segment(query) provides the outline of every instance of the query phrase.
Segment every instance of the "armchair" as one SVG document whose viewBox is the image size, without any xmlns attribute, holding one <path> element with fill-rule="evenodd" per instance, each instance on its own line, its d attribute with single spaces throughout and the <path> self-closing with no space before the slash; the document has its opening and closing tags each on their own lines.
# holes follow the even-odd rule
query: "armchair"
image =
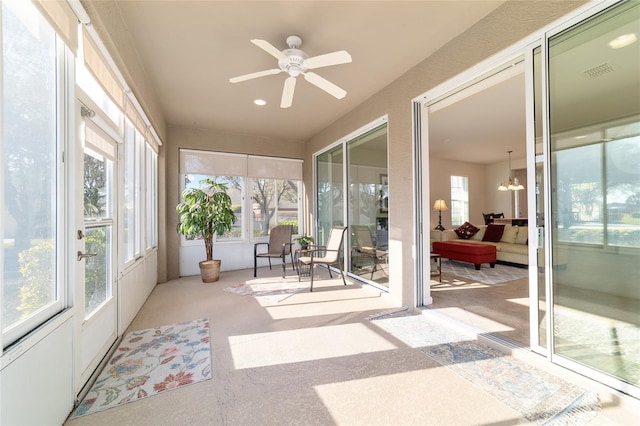
<svg viewBox="0 0 640 426">
<path fill-rule="evenodd" d="M 369 259 L 369 263 L 371 266 L 371 280 L 373 280 L 374 274 L 377 270 L 380 270 L 387 275 L 383 268 L 383 264 L 387 263 L 388 251 L 374 244 L 372 234 L 370 228 L 365 225 L 351 225 L 352 251 L 352 262 L 355 262 L 359 258 Z"/>
<path fill-rule="evenodd" d="M 315 245 L 309 245 L 309 256 L 305 256 L 298 259 L 299 265 L 304 265 L 309 267 L 311 284 L 310 285 L 310 291 L 313 292 L 314 272 L 314 265 L 322 264 L 327 265 L 330 277 L 332 278 L 330 265 L 338 264 L 343 283 L 346 284 L 342 263 L 343 246 L 344 234 L 347 228 L 335 226 L 331 228 L 327 242 L 325 246 Z M 299 279 L 300 282 L 300 274 Z"/>
<path fill-rule="evenodd" d="M 262 242 L 254 244 L 254 277 L 257 277 L 257 258 L 268 258 L 270 271 L 272 267 L 271 262 L 271 258 L 278 258 L 282 259 L 283 277 L 284 278 L 286 274 L 286 256 L 290 254 L 293 268 L 292 237 L 292 233 L 293 229 L 292 225 L 277 225 L 270 230 L 268 243 Z M 259 246 L 267 245 L 267 252 L 263 251 L 259 252 Z"/>
</svg>

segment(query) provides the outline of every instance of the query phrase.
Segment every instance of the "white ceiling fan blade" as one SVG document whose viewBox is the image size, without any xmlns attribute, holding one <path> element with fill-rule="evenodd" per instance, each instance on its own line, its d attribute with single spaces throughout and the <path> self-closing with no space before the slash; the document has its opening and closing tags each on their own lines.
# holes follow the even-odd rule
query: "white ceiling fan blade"
<svg viewBox="0 0 640 426">
<path fill-rule="evenodd" d="M 305 75 L 305 80 L 330 94 L 336 98 L 341 99 L 345 97 L 347 92 L 341 88 L 320 76 L 312 72 L 306 72 Z"/>
<path fill-rule="evenodd" d="M 287 56 L 280 51 L 267 41 L 259 39 L 252 39 L 251 42 L 279 60 L 286 60 Z"/>
<path fill-rule="evenodd" d="M 292 104 L 293 98 L 296 82 L 296 77 L 290 77 L 285 80 L 280 107 L 283 108 L 289 108 Z"/>
<path fill-rule="evenodd" d="M 304 66 L 308 69 L 313 69 L 321 67 L 331 66 L 336 65 L 352 62 L 351 54 L 343 50 L 330 53 L 309 58 L 304 61 Z"/>
<path fill-rule="evenodd" d="M 228 80 L 232 83 L 235 83 L 244 81 L 265 76 L 277 74 L 283 71 L 280 69 L 271 69 L 269 70 L 261 71 L 244 75 L 231 78 Z"/>
</svg>

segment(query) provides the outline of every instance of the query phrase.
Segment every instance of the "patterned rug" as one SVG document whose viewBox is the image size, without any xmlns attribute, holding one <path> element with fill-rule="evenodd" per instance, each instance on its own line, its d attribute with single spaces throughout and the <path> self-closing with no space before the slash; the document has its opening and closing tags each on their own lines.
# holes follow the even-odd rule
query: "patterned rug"
<svg viewBox="0 0 640 426">
<path fill-rule="evenodd" d="M 131 332 L 126 335 L 87 395 L 73 413 L 72 418 L 90 414 L 157 394 L 161 392 L 171 390 L 211 378 L 211 357 L 209 331 L 209 320 L 205 318 L 177 324 Z"/>
<path fill-rule="evenodd" d="M 528 269 L 500 264 L 496 264 L 494 268 L 490 268 L 488 264 L 482 264 L 481 269 L 476 271 L 473 264 L 451 260 L 443 259 L 442 264 L 442 273 L 448 275 L 459 277 L 467 281 L 483 283 L 492 285 L 521 279 L 528 277 Z"/>
<path fill-rule="evenodd" d="M 309 291 L 309 282 L 299 282 L 297 277 L 292 278 L 272 278 L 256 279 L 224 288 L 224 291 L 226 291 L 245 296 L 251 296 L 263 301 L 271 303 L 279 303 L 297 293 Z"/>
<path fill-rule="evenodd" d="M 473 339 L 443 324 L 441 320 L 432 318 L 429 310 L 424 310 L 421 315 L 408 315 L 402 312 L 393 317 L 387 315 L 371 321 L 375 324 L 420 352 L 436 361 L 518 412 L 529 421 L 535 424 L 558 425 L 587 423 L 595 417 L 600 407 L 597 394 L 580 388 L 521 360 L 489 347 L 479 344 Z"/>
</svg>

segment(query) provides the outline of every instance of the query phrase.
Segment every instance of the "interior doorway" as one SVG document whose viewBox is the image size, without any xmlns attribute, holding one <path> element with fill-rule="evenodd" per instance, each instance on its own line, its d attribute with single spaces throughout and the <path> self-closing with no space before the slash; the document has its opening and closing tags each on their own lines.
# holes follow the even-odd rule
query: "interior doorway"
<svg viewBox="0 0 640 426">
<path fill-rule="evenodd" d="M 524 54 L 503 63 L 478 77 L 427 101 L 422 109 L 423 122 L 428 124 L 423 134 L 424 152 L 428 162 L 428 187 L 423 192 L 425 210 L 430 209 L 436 199 L 444 199 L 449 206 L 449 210 L 441 211 L 444 231 L 435 230 L 440 221 L 439 216 L 425 211 L 425 217 L 430 217 L 429 226 L 430 241 L 458 238 L 452 230 L 467 221 L 480 228 L 486 226 L 484 214 L 491 213 L 503 216 L 505 228 L 517 226 L 524 236 L 519 242 L 528 242 L 528 203 L 530 192 L 536 189 L 528 186 L 527 131 L 526 61 Z M 433 302 L 429 307 L 483 334 L 488 334 L 513 346 L 529 347 L 531 339 L 530 324 L 530 302 L 529 247 L 525 244 L 520 248 L 522 255 L 515 260 L 509 258 L 492 269 L 485 263 L 474 276 L 472 264 L 470 274 L 465 273 L 463 263 L 442 259 L 442 281 L 431 281 L 429 291 Z M 524 190 L 499 191 L 500 184 L 517 179 L 523 184 Z M 454 188 L 452 177 L 467 177 L 466 195 L 460 196 L 458 188 Z M 466 209 L 454 208 L 461 200 L 466 201 Z"/>
</svg>

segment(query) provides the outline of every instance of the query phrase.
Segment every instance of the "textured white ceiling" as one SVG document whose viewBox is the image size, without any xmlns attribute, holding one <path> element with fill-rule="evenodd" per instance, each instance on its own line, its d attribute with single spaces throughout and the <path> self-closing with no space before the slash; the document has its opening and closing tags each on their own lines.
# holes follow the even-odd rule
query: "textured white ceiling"
<svg viewBox="0 0 640 426">
<path fill-rule="evenodd" d="M 173 1 L 147 1 L 116 1 L 119 11 L 157 95 L 167 123 L 289 140 L 306 140 L 373 95 L 499 6 L 503 1 Z M 285 41 L 288 35 L 299 35 L 303 40 L 302 48 L 310 57 L 345 49 L 352 55 L 353 63 L 317 69 L 316 73 L 345 89 L 349 94 L 340 101 L 298 77 L 292 108 L 284 109 L 279 107 L 283 84 L 286 77 L 284 73 L 235 84 L 228 83 L 230 77 L 277 67 L 276 59 L 249 42 L 252 38 L 265 39 L 279 49 L 287 48 Z M 267 106 L 257 107 L 252 103 L 257 97 L 266 100 Z"/>
<path fill-rule="evenodd" d="M 100 18 L 123 21 L 107 27 L 121 29 L 123 23 L 149 79 L 145 84 L 153 87 L 167 123 L 297 142 L 306 140 L 362 103 L 501 5 L 504 1 L 256 1 L 116 0 L 113 4 L 116 12 Z M 598 27 L 597 39 L 571 38 L 556 61 L 562 73 L 553 76 L 555 125 L 564 130 L 578 128 L 584 123 L 609 120 L 621 115 L 620 106 L 627 113 L 638 109 L 640 88 L 637 77 L 638 49 L 610 49 L 607 42 L 626 31 L 632 31 L 634 23 L 612 23 Z M 506 160 L 506 150 L 514 150 L 513 158 L 525 158 L 524 79 L 520 74 L 438 111 L 429 118 L 431 156 L 455 159 L 461 150 L 473 150 L 475 162 L 486 163 Z M 316 69 L 318 74 L 345 89 L 349 94 L 340 101 L 298 77 L 292 108 L 279 108 L 283 84 L 287 76 L 283 73 L 234 84 L 228 81 L 230 77 L 278 67 L 276 59 L 251 43 L 251 38 L 265 39 L 279 49 L 285 49 L 287 36 L 296 34 L 303 39 L 302 48 L 310 57 L 345 49 L 352 55 L 353 63 Z M 588 78 L 584 71 L 608 63 L 612 72 L 597 78 Z M 582 98 L 595 90 L 602 94 L 598 109 Z M 254 106 L 256 97 L 268 101 L 265 107 Z"/>
</svg>

